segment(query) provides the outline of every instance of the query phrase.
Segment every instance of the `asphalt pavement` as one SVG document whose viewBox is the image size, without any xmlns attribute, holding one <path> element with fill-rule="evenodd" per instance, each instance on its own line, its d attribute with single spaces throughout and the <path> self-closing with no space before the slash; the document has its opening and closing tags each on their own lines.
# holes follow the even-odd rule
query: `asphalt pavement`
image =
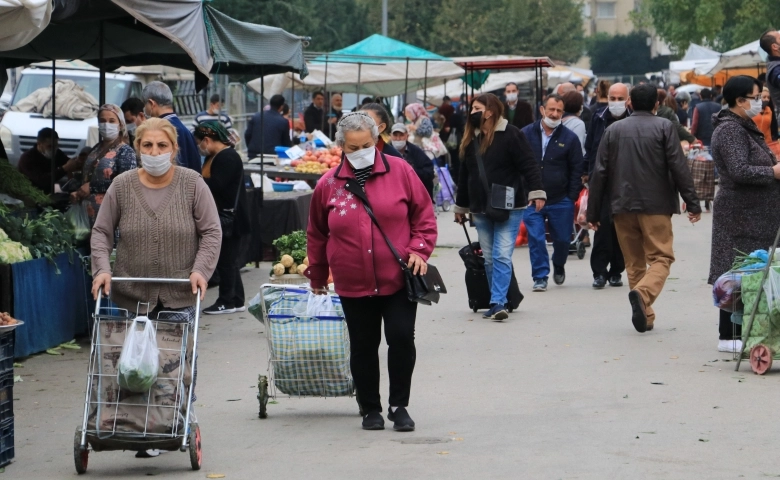
<svg viewBox="0 0 780 480">
<path fill-rule="evenodd" d="M 674 218 L 676 263 L 656 307 L 656 330 L 640 335 L 631 325 L 627 287 L 593 291 L 589 261 L 568 257 L 566 284 L 532 294 L 528 250 L 516 249 L 513 262 L 526 300 L 503 324 L 483 319 L 468 308 L 463 266 L 454 247 L 465 245 L 465 237 L 448 212 L 439 215 L 440 245 L 431 261 L 438 266 L 450 290 L 439 305 L 419 308 L 416 337 L 418 355 L 409 410 L 417 425 L 416 432 L 363 431 L 354 398 L 280 398 L 268 406 L 268 419 L 258 419 L 257 376 L 267 370 L 268 351 L 263 325 L 247 313 L 202 318 L 196 410 L 202 432 L 203 470 L 191 471 L 187 454 L 173 452 L 149 459 L 135 459 L 133 452 L 92 452 L 87 476 L 95 478 L 133 478 L 196 479 L 219 473 L 228 479 L 280 478 L 462 479 L 715 479 L 780 477 L 780 463 L 771 452 L 779 430 L 772 419 L 780 378 L 778 370 L 756 377 L 745 363 L 737 373 L 731 354 L 717 353 L 718 317 L 706 280 L 709 262 L 711 215 L 693 227 L 682 217 Z M 4 472 L 17 479 L 73 479 L 73 435 L 83 416 L 89 341 L 82 340 L 83 350 L 64 350 L 64 356 L 39 355 L 25 360 L 15 373 L 24 379 L 14 387 L 16 459 Z M 268 278 L 269 265 L 242 275 L 248 295 Z M 383 370 L 382 395 L 387 396 L 387 375 Z M 208 291 L 206 306 L 217 297 L 214 289 Z M 383 344 L 381 354 L 383 369 L 387 350 Z"/>
</svg>

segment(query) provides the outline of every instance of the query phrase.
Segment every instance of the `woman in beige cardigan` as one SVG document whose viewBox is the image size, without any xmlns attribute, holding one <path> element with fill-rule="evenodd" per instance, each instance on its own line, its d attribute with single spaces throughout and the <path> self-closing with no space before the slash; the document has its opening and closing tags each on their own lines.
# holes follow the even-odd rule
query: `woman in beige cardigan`
<svg viewBox="0 0 780 480">
<path fill-rule="evenodd" d="M 221 228 L 215 203 L 207 185 L 197 172 L 174 165 L 178 151 L 176 130 L 166 119 L 151 118 L 137 128 L 135 147 L 140 156 L 142 167 L 119 175 L 108 189 L 94 226 L 91 243 L 92 249 L 93 295 L 96 299 L 101 289 L 108 295 L 111 290 L 111 274 L 123 277 L 169 278 L 190 279 L 191 288 L 177 284 L 126 283 L 116 284 L 111 296 L 118 306 L 135 313 L 140 303 L 149 303 L 150 310 L 175 310 L 195 307 L 195 292 L 200 288 L 202 299 L 207 287 L 207 282 L 215 269 L 221 245 Z M 120 233 L 117 245 L 117 255 L 113 273 L 109 261 L 117 229 Z"/>
</svg>

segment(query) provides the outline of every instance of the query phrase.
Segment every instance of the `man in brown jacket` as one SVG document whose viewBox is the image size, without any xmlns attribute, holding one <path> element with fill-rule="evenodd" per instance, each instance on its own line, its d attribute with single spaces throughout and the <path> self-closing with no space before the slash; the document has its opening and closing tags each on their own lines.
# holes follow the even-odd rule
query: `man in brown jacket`
<svg viewBox="0 0 780 480">
<path fill-rule="evenodd" d="M 632 309 L 632 322 L 639 333 L 653 329 L 655 317 L 652 305 L 662 290 L 674 259 L 671 215 L 680 213 L 678 191 L 688 206 L 688 217 L 692 224 L 700 220 L 701 210 L 692 179 L 675 127 L 669 120 L 655 116 L 658 106 L 656 87 L 652 85 L 639 85 L 632 89 L 630 95 L 634 114 L 607 129 L 601 141 L 590 183 L 587 218 L 593 228 L 597 230 L 601 216 L 602 199 L 606 194 L 610 200 L 618 240 L 624 255 L 630 288 L 629 299 Z"/>
</svg>

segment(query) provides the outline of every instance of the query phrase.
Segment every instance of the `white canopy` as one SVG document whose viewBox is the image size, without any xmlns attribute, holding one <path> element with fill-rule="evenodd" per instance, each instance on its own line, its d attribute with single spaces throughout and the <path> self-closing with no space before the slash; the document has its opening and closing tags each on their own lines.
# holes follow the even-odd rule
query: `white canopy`
<svg viewBox="0 0 780 480">
<path fill-rule="evenodd" d="M 0 51 L 12 50 L 27 44 L 31 41 L 47 27 L 50 21 L 52 10 L 52 0 L 0 0 Z"/>
<path fill-rule="evenodd" d="M 761 49 L 758 40 L 724 53 L 720 55 L 716 64 L 709 68 L 705 67 L 700 67 L 695 69 L 696 75 L 713 75 L 725 69 L 749 68 L 753 68 L 766 63 L 766 53 Z"/>
<path fill-rule="evenodd" d="M 461 77 L 466 73 L 462 68 L 449 61 L 428 61 L 426 75 L 426 61 L 412 61 L 408 63 L 408 83 L 407 79 L 407 65 L 405 61 L 380 64 L 330 63 L 308 63 L 309 76 L 301 80 L 299 75 L 289 73 L 265 76 L 264 96 L 269 99 L 273 95 L 282 93 L 286 89 L 291 88 L 294 82 L 296 89 L 315 91 L 325 88 L 329 91 L 358 92 L 365 95 L 388 97 L 404 93 L 406 87 L 411 92 L 425 87 L 427 75 L 427 85 L 430 89 L 449 80 Z M 257 92 L 261 92 L 261 78 L 248 82 L 248 86 Z"/>
<path fill-rule="evenodd" d="M 698 69 L 703 69 L 708 70 L 714 67 L 719 61 L 721 54 L 718 52 L 702 46 L 691 43 L 681 61 L 673 61 L 669 63 L 670 77 L 670 82 L 674 84 L 680 82 L 680 74 Z"/>
<path fill-rule="evenodd" d="M 513 82 L 518 84 L 531 83 L 535 80 L 535 71 L 518 71 L 514 72 L 491 73 L 483 85 L 474 91 L 479 93 L 488 92 L 500 89 L 504 89 L 507 83 Z M 464 82 L 460 79 L 455 79 L 433 88 L 428 88 L 427 93 L 427 102 L 437 106 L 441 105 L 443 97 L 446 95 L 452 98 L 458 98 L 464 91 Z M 418 90 L 416 95 L 418 99 L 423 99 L 425 92 L 422 90 Z M 468 86 L 468 94 L 471 95 L 471 88 Z"/>
</svg>

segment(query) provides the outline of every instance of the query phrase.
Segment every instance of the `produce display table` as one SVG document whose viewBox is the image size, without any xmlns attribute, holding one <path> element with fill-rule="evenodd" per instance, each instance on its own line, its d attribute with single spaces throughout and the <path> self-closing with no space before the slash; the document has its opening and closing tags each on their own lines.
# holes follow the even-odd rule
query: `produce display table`
<svg viewBox="0 0 780 480">
<path fill-rule="evenodd" d="M 291 180 L 317 181 L 323 176 L 320 174 L 302 173 L 296 172 L 291 168 L 288 170 L 284 170 L 284 167 L 266 165 L 262 171 L 271 179 L 279 178 Z M 244 164 L 244 171 L 250 173 L 261 173 L 260 165 L 252 164 Z"/>
<path fill-rule="evenodd" d="M 273 240 L 297 230 L 305 230 L 307 225 L 312 192 L 267 192 L 263 195 L 262 189 L 248 189 L 247 196 L 252 232 L 242 243 L 242 250 L 239 256 L 239 264 L 243 265 L 252 262 L 263 262 L 263 251 L 272 245 Z"/>
<path fill-rule="evenodd" d="M 87 293 L 90 286 L 84 266 L 75 253 L 71 264 L 68 254 L 62 254 L 55 259 L 61 273 L 57 274 L 54 266 L 45 259 L 38 259 L 12 264 L 13 302 L 12 317 L 25 321 L 24 325 L 15 330 L 15 357 L 22 357 L 41 352 L 73 339 L 79 335 L 87 332 L 90 315 Z"/>
</svg>

